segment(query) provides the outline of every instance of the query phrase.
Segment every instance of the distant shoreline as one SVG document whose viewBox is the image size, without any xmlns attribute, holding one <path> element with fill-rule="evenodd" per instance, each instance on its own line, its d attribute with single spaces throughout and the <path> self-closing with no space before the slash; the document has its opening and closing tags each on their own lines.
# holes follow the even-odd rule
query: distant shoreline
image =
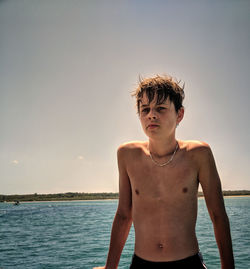
<svg viewBox="0 0 250 269">
<path fill-rule="evenodd" d="M 0 193 L 0 202 L 13 202 L 17 201 L 22 202 L 35 202 L 48 201 L 46 202 L 53 201 L 81 201 L 86 200 L 84 201 L 105 200 L 112 200 L 120 198 L 118 193 L 86 193 L 70 192 L 66 192 L 68 193 L 46 194 L 39 194 L 35 193 L 35 194 L 13 195 L 1 195 Z M 250 196 L 250 190 L 240 190 L 238 191 L 223 191 L 224 198 L 225 197 L 233 197 Z M 199 191 L 198 196 L 199 197 L 203 197 L 203 193 Z"/>
<path fill-rule="evenodd" d="M 47 194 L 36 194 L 38 193 L 33 194 L 13 195 L 4 195 L 0 194 L 0 202 L 13 202 L 17 201 L 22 202 L 31 202 L 52 201 L 72 201 L 93 200 L 103 200 L 118 199 L 120 194 L 116 193 L 80 193 L 66 192 L 68 193 Z"/>
<path fill-rule="evenodd" d="M 26 201 L 20 201 L 18 202 L 27 203 L 37 203 L 56 202 L 80 202 L 87 201 L 91 202 L 106 201 L 113 201 L 117 200 L 118 202 L 118 198 L 115 198 L 111 199 L 93 199 L 89 200 L 85 199 L 79 200 L 48 200 Z M 246 197 L 250 197 L 250 195 L 227 195 L 223 197 L 227 199 L 230 198 L 235 198 Z M 0 201 L 0 202 L 7 203 L 11 203 L 11 204 L 15 202 L 16 201 Z M 198 199 L 204 199 L 204 196 L 198 196 Z"/>
</svg>

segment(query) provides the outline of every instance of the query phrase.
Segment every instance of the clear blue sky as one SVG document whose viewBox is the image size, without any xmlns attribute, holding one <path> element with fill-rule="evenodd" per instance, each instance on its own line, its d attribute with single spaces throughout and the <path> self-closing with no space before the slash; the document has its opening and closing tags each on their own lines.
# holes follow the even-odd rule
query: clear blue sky
<svg viewBox="0 0 250 269">
<path fill-rule="evenodd" d="M 250 189 L 249 155 L 250 151 L 249 141 L 250 127 L 249 123 L 250 31 L 250 2 L 241 0 L 237 1 L 227 0 L 197 1 L 138 0 L 130 1 L 91 0 L 87 1 L 47 0 L 42 1 L 22 0 L 0 1 L 0 194 L 75 192 L 118 192 L 118 175 L 116 161 L 116 150 L 120 143 L 131 140 L 145 140 L 130 93 L 136 85 L 139 75 L 146 76 L 158 74 L 169 74 L 185 82 L 185 117 L 177 130 L 177 139 L 192 139 L 205 141 L 211 145 L 222 181 L 223 189 Z"/>
</svg>

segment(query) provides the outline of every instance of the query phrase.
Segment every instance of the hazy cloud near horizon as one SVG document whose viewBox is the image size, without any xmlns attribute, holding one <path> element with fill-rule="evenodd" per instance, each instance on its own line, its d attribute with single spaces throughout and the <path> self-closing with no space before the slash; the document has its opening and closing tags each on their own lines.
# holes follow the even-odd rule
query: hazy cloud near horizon
<svg viewBox="0 0 250 269">
<path fill-rule="evenodd" d="M 195 139 L 208 142 L 212 147 L 224 189 L 250 189 L 249 157 L 250 147 L 248 141 L 250 130 L 248 115 L 250 64 L 249 58 L 250 52 L 250 2 L 221 0 L 217 1 L 144 1 L 140 0 L 130 1 L 72 1 L 60 0 L 46 1 L 16 0 L 12 1 L 0 1 L 0 127 L 0 194 L 39 193 L 50 193 L 74 191 L 81 192 L 118 192 L 118 176 L 116 160 L 116 148 L 125 141 L 146 139 L 136 114 L 134 101 L 130 95 L 138 80 L 139 75 L 169 74 L 185 82 L 185 116 L 177 131 L 177 139 Z"/>
</svg>

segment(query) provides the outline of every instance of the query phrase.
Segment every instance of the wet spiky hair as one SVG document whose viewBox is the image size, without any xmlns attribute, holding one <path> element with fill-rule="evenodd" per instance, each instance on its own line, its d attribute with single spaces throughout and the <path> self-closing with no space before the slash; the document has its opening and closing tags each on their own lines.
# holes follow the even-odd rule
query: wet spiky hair
<svg viewBox="0 0 250 269">
<path fill-rule="evenodd" d="M 182 87 L 179 85 L 181 81 L 176 81 L 173 77 L 166 75 L 163 76 L 157 75 L 154 77 L 146 78 L 144 79 L 140 77 L 138 86 L 134 92 L 131 95 L 136 97 L 138 115 L 140 112 L 140 106 L 141 100 L 145 92 L 149 102 L 150 103 L 151 103 L 156 95 L 157 99 L 157 104 L 161 104 L 162 103 L 169 97 L 170 101 L 174 103 L 175 108 L 176 112 L 182 107 L 183 107 L 182 103 L 185 96 L 184 91 L 184 83 Z"/>
</svg>

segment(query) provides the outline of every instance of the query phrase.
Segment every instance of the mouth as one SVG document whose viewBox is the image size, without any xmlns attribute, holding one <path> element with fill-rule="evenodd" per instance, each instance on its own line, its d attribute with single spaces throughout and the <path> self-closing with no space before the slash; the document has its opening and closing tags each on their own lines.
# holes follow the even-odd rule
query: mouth
<svg viewBox="0 0 250 269">
<path fill-rule="evenodd" d="M 147 127 L 147 129 L 153 129 L 159 127 L 159 125 L 155 124 L 149 124 Z"/>
</svg>

